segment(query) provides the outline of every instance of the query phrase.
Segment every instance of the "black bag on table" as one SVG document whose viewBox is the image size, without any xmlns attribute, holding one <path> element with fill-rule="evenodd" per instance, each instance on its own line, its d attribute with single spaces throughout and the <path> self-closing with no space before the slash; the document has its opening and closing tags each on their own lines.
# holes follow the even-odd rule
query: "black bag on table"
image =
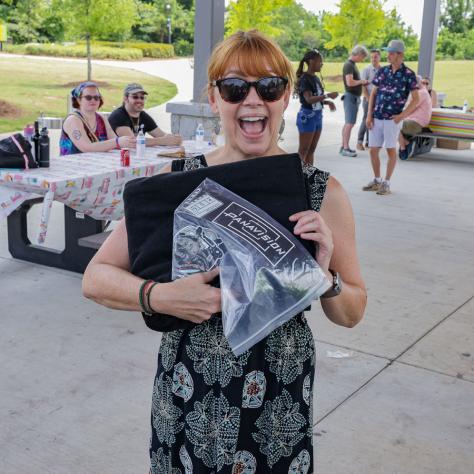
<svg viewBox="0 0 474 474">
<path fill-rule="evenodd" d="M 125 219 L 128 237 L 128 246 L 131 271 L 135 275 L 163 283 L 171 281 L 173 234 L 174 211 L 185 198 L 207 177 L 213 180 L 262 209 L 292 233 L 294 224 L 287 219 L 290 215 L 310 208 L 308 185 L 303 173 L 301 162 L 298 154 L 258 158 L 182 172 L 173 172 L 130 181 L 125 185 L 124 196 Z M 151 329 L 164 332 L 193 327 L 194 323 L 170 315 L 158 314 L 150 316 L 142 313 L 146 324 Z M 314 242 L 300 239 L 305 248 L 313 255 L 315 254 Z"/>
<path fill-rule="evenodd" d="M 39 167 L 32 155 L 31 150 L 32 147 L 30 142 L 25 139 L 20 133 L 17 133 L 0 141 L 0 168 L 27 169 Z"/>
</svg>

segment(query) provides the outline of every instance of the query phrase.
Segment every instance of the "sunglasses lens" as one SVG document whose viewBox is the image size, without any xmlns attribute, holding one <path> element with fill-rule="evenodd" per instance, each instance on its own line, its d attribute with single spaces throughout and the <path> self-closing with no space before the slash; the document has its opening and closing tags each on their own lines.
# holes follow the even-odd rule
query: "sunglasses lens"
<svg viewBox="0 0 474 474">
<path fill-rule="evenodd" d="M 285 91 L 287 80 L 281 77 L 265 77 L 253 83 L 237 78 L 229 78 L 216 81 L 216 84 L 223 100 L 232 103 L 238 103 L 244 100 L 247 95 L 248 95 L 251 85 L 255 84 L 258 95 L 265 101 L 270 102 L 278 100 L 281 98 Z"/>
<path fill-rule="evenodd" d="M 96 95 L 93 96 L 89 95 L 85 95 L 84 97 L 87 101 L 91 101 L 93 100 L 98 101 L 100 100 L 100 96 Z"/>
<path fill-rule="evenodd" d="M 242 79 L 234 78 L 227 78 L 229 79 L 224 79 L 217 82 L 218 89 L 222 99 L 228 102 L 233 103 L 237 103 L 242 101 L 247 95 L 250 87 L 248 83 Z"/>
<path fill-rule="evenodd" d="M 267 77 L 257 81 L 257 91 L 260 97 L 264 100 L 270 102 L 278 100 L 281 98 L 285 91 L 286 83 L 285 79 L 280 77 Z"/>
</svg>

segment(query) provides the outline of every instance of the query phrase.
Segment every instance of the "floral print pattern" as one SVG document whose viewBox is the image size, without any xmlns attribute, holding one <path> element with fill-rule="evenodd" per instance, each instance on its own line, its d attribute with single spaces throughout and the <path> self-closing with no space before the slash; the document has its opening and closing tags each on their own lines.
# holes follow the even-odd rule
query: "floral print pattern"
<svg viewBox="0 0 474 474">
<path fill-rule="evenodd" d="M 194 446 L 194 454 L 199 458 L 203 460 L 205 465 L 209 467 L 215 467 L 219 470 L 226 464 L 230 464 L 233 462 L 238 436 L 240 417 L 240 412 L 238 407 L 231 407 L 227 399 L 222 395 L 215 398 L 211 390 L 204 398 L 202 403 L 198 401 L 195 402 L 195 409 L 186 416 L 186 421 L 189 426 L 188 437 Z"/>
<path fill-rule="evenodd" d="M 186 348 L 189 358 L 194 361 L 194 370 L 198 373 L 203 374 L 206 385 L 211 385 L 218 381 L 222 387 L 227 386 L 232 377 L 241 377 L 243 373 L 243 368 L 247 362 L 250 354 L 248 350 L 237 358 L 233 353 L 224 335 L 221 321 L 217 318 L 213 318 L 208 324 L 203 324 L 195 326 L 190 332 L 190 336 L 192 344 Z"/>
<path fill-rule="evenodd" d="M 256 474 L 257 462 L 254 456 L 248 451 L 243 450 L 239 451 L 235 454 L 233 467 L 232 474 Z"/>
<path fill-rule="evenodd" d="M 298 455 L 292 462 L 288 471 L 288 474 L 307 474 L 309 470 L 310 466 L 310 456 L 308 450 L 302 450 Z"/>
<path fill-rule="evenodd" d="M 184 423 L 178 421 L 182 412 L 174 403 L 172 391 L 172 381 L 170 377 L 161 374 L 156 383 L 153 392 L 153 397 L 152 414 L 155 421 L 154 426 L 159 441 L 170 446 L 176 441 L 175 434 L 180 432 L 184 428 Z"/>
<path fill-rule="evenodd" d="M 264 373 L 260 371 L 253 371 L 246 375 L 243 389 L 242 398 L 242 408 L 259 408 L 262 404 L 266 389 L 266 379 Z"/>
<path fill-rule="evenodd" d="M 224 336 L 221 317 L 215 316 L 201 324 L 188 328 L 163 334 L 152 401 L 152 433 L 150 451 L 151 473 L 173 474 L 252 474 L 269 472 L 308 474 L 314 472 L 312 449 L 312 393 L 315 355 L 313 337 L 304 316 L 300 313 L 239 357 L 234 356 Z M 319 211 L 329 175 L 307 165 L 303 170 L 310 184 L 310 196 L 313 209 Z M 193 169 L 206 165 L 203 156 L 185 160 L 184 170 Z"/>
<path fill-rule="evenodd" d="M 283 456 L 290 456 L 293 451 L 293 447 L 305 436 L 300 430 L 307 422 L 304 417 L 299 411 L 299 403 L 293 403 L 292 397 L 287 390 L 283 389 L 282 395 L 275 398 L 274 401 L 266 401 L 264 411 L 255 424 L 260 431 L 252 434 L 254 440 L 260 444 L 260 451 L 267 456 L 268 464 L 270 468 Z"/>
<path fill-rule="evenodd" d="M 291 319 L 288 324 L 279 327 L 270 334 L 267 339 L 267 348 L 265 352 L 265 360 L 270 363 L 270 371 L 276 374 L 278 380 L 288 384 L 294 381 L 298 376 L 302 374 L 305 362 L 312 359 L 314 354 L 314 343 L 312 334 L 299 325 L 295 319 Z"/>
<path fill-rule="evenodd" d="M 180 397 L 187 401 L 191 398 L 194 391 L 194 384 L 193 379 L 191 375 L 183 363 L 177 363 L 174 369 L 173 382 L 172 391 L 175 395 Z"/>
</svg>

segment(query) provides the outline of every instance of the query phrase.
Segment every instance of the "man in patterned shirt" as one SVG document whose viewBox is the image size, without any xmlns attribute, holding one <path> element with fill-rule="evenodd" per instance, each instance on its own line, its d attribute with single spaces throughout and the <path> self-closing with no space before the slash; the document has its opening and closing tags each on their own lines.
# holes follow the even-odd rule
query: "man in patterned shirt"
<svg viewBox="0 0 474 474">
<path fill-rule="evenodd" d="M 417 81 L 415 73 L 403 64 L 405 46 L 401 40 L 391 40 L 387 48 L 389 65 L 381 68 L 377 72 L 372 82 L 373 88 L 369 100 L 368 114 L 366 123 L 369 130 L 369 143 L 371 162 L 374 174 L 374 178 L 362 189 L 366 191 L 375 191 L 380 195 L 390 194 L 390 179 L 392 175 L 397 161 L 396 148 L 402 120 L 411 114 L 418 104 L 419 98 Z M 381 180 L 379 151 L 383 145 L 387 151 L 388 159 L 385 180 Z M 412 98 L 406 109 L 404 108 L 411 93 Z"/>
</svg>

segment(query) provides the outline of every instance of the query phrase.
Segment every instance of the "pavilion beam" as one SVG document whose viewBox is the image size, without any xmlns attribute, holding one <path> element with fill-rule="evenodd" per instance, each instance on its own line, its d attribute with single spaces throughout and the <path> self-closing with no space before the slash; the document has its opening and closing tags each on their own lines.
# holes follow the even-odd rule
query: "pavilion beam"
<svg viewBox="0 0 474 474">
<path fill-rule="evenodd" d="M 195 26 L 194 35 L 194 75 L 193 98 L 193 102 L 207 102 L 207 94 L 205 93 L 207 84 L 207 66 L 209 58 L 216 44 L 222 40 L 224 36 L 224 22 L 225 4 L 224 0 L 196 0 Z"/>
<path fill-rule="evenodd" d="M 433 81 L 436 50 L 440 12 L 440 6 L 441 0 L 424 0 L 424 1 L 421 36 L 420 43 L 418 67 L 418 74 L 424 77 L 429 77 Z"/>
<path fill-rule="evenodd" d="M 207 67 L 209 58 L 216 44 L 222 40 L 224 35 L 224 22 L 225 0 L 196 0 L 195 7 L 194 55 L 193 92 L 192 102 L 171 102 L 166 105 L 166 111 L 171 113 L 171 133 L 179 133 L 185 140 L 194 138 L 196 127 L 200 122 L 204 127 L 206 141 L 212 140 L 219 127 L 219 119 L 212 111 L 207 100 Z"/>
</svg>

